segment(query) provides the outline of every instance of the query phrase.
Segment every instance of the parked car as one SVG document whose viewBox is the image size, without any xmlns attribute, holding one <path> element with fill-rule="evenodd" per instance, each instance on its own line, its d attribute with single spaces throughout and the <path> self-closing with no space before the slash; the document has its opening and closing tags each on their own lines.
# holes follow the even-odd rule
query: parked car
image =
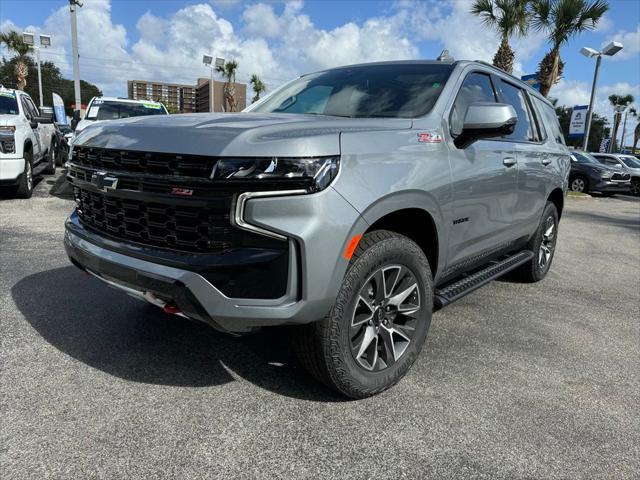
<svg viewBox="0 0 640 480">
<path fill-rule="evenodd" d="M 55 123 L 55 135 L 52 148 L 56 153 L 55 157 L 57 166 L 62 166 L 68 158 L 69 148 L 70 142 L 73 136 L 73 131 L 68 124 L 63 124 Z"/>
<path fill-rule="evenodd" d="M 72 263 L 112 286 L 161 307 L 166 312 L 202 321 L 224 332 L 248 333 L 262 326 L 294 325 L 294 347 L 306 369 L 327 385 L 354 399 L 376 394 L 394 385 L 411 367 L 424 344 L 434 308 L 442 308 L 509 271 L 530 283 L 545 278 L 553 260 L 571 161 L 552 104 L 525 83 L 485 63 L 465 61 L 400 61 L 349 66 L 303 75 L 240 113 L 144 117 L 90 125 L 74 139 L 68 173 L 78 206 L 66 223 L 65 247 Z"/>
<path fill-rule="evenodd" d="M 51 115 L 42 116 L 29 95 L 22 91 L 0 87 L 0 185 L 13 187 L 18 196 L 24 198 L 31 197 L 34 184 L 34 175 L 41 173 L 55 173 L 55 158 L 51 154 L 50 146 L 54 134 Z"/>
<path fill-rule="evenodd" d="M 143 101 L 117 97 L 93 97 L 89 103 L 84 118 L 80 120 L 77 124 L 72 124 L 73 129 L 77 135 L 88 126 L 96 122 L 101 121 L 115 120 L 141 116 L 160 115 L 168 115 L 166 108 L 162 103 L 148 100 Z"/>
<path fill-rule="evenodd" d="M 633 155 L 625 154 L 620 154 L 592 153 L 593 156 L 599 161 L 605 165 L 622 169 L 622 170 L 630 174 L 630 193 L 637 196 L 640 194 L 640 160 Z"/>
<path fill-rule="evenodd" d="M 571 150 L 571 167 L 569 179 L 569 188 L 573 191 L 582 193 L 586 193 L 595 191 L 600 193 L 604 196 L 612 196 L 618 193 L 628 193 L 630 189 L 630 176 L 620 168 L 615 168 L 601 164 L 596 158 L 590 154 L 583 151 Z"/>
</svg>

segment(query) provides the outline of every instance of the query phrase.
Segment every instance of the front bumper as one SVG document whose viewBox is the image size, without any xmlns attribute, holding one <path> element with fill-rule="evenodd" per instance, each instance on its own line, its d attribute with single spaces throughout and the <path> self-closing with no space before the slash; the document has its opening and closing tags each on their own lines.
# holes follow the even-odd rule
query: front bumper
<svg viewBox="0 0 640 480">
<path fill-rule="evenodd" d="M 139 255 L 130 245 L 116 243 L 88 230 L 79 222 L 76 213 L 72 214 L 66 224 L 65 245 L 68 256 L 75 265 L 133 296 L 170 309 L 226 332 L 241 333 L 265 326 L 307 323 L 321 319 L 326 315 L 334 302 L 348 263 L 341 255 L 353 232 L 364 228 L 363 219 L 332 187 L 318 194 L 289 197 L 254 198 L 246 202 L 245 218 L 253 224 L 285 236 L 289 244 L 289 262 L 286 294 L 278 299 L 232 298 L 225 295 L 201 274 L 186 267 L 171 266 L 160 250 L 155 256 L 150 249 L 140 249 Z"/>
<path fill-rule="evenodd" d="M 626 193 L 630 191 L 631 185 L 631 181 L 619 181 L 601 180 L 591 189 L 599 192 L 614 193 Z"/>
<path fill-rule="evenodd" d="M 24 171 L 25 166 L 25 162 L 23 158 L 4 158 L 0 157 L 0 184 L 15 184 Z"/>
</svg>

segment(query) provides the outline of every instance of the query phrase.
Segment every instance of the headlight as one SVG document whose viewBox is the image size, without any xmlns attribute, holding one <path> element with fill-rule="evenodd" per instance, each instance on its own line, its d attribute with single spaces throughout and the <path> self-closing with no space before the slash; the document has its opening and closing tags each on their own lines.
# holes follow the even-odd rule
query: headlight
<svg viewBox="0 0 640 480">
<path fill-rule="evenodd" d="M 7 132 L 14 133 L 16 129 L 16 127 L 14 126 L 0 126 L 0 132 Z"/>
<path fill-rule="evenodd" d="M 327 187 L 337 174 L 339 167 L 339 157 L 300 158 L 274 157 L 264 158 L 221 158 L 214 167 L 210 179 L 215 180 L 224 180 L 265 181 L 269 180 L 282 181 L 296 181 L 308 184 L 308 190 L 312 192 L 321 190 Z"/>
<path fill-rule="evenodd" d="M 610 179 L 612 176 L 612 172 L 607 171 L 603 171 L 601 174 L 601 178 L 604 179 Z"/>
</svg>

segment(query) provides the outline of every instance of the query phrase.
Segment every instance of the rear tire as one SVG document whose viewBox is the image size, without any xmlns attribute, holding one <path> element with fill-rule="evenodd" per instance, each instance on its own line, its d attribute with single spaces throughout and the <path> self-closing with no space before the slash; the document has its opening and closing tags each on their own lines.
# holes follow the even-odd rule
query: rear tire
<svg viewBox="0 0 640 480">
<path fill-rule="evenodd" d="M 16 191 L 16 195 L 20 198 L 29 198 L 32 196 L 34 184 L 33 177 L 33 173 L 32 156 L 31 151 L 25 150 L 24 155 L 25 165 L 24 170 L 19 180 L 18 186 Z"/>
<path fill-rule="evenodd" d="M 324 384 L 351 398 L 363 398 L 382 392 L 397 383 L 407 372 L 417 358 L 425 341 L 430 323 L 433 304 L 433 291 L 430 266 L 424 253 L 418 245 L 407 237 L 383 230 L 367 233 L 361 240 L 350 263 L 335 303 L 327 317 L 320 321 L 299 327 L 293 333 L 293 347 L 305 369 Z"/>
<path fill-rule="evenodd" d="M 540 281 L 545 277 L 549 270 L 554 257 L 558 230 L 558 214 L 556 206 L 552 202 L 547 202 L 539 226 L 534 235 L 529 242 L 527 249 L 533 251 L 534 255 L 532 259 L 514 271 L 513 276 L 518 280 L 527 283 L 532 283 Z"/>
</svg>

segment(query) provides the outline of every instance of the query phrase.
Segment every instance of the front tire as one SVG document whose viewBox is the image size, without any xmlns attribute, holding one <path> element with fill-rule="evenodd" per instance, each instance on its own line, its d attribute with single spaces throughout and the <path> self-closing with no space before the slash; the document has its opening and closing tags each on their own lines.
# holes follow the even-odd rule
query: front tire
<svg viewBox="0 0 640 480">
<path fill-rule="evenodd" d="M 55 174 L 56 170 L 57 161 L 56 157 L 57 151 L 52 142 L 52 144 L 47 155 L 48 162 L 46 167 L 43 172 L 50 175 Z"/>
<path fill-rule="evenodd" d="M 589 189 L 588 186 L 588 181 L 586 177 L 579 175 L 571 178 L 570 183 L 570 189 L 575 192 L 582 193 L 587 193 Z"/>
<path fill-rule="evenodd" d="M 631 182 L 630 191 L 631 195 L 636 196 L 640 196 L 640 180 L 636 180 Z"/>
<path fill-rule="evenodd" d="M 33 174 L 32 155 L 30 151 L 25 151 L 24 154 L 25 165 L 24 170 L 20 178 L 16 192 L 16 195 L 20 198 L 24 198 L 26 199 L 31 197 L 33 192 L 34 183 Z"/>
<path fill-rule="evenodd" d="M 430 323 L 433 305 L 433 291 L 430 266 L 425 254 L 417 244 L 404 236 L 381 229 L 367 234 L 362 238 L 351 261 L 335 303 L 327 317 L 321 321 L 300 327 L 294 334 L 294 348 L 304 367 L 324 384 L 351 398 L 363 398 L 382 392 L 397 383 L 407 372 L 417 358 L 425 341 Z"/>
<path fill-rule="evenodd" d="M 540 281 L 544 278 L 550 269 L 554 257 L 558 230 L 558 214 L 556 206 L 552 202 L 547 202 L 539 226 L 534 235 L 529 242 L 527 248 L 535 253 L 532 259 L 514 271 L 514 276 L 519 280 L 526 283 L 532 283 Z"/>
</svg>

